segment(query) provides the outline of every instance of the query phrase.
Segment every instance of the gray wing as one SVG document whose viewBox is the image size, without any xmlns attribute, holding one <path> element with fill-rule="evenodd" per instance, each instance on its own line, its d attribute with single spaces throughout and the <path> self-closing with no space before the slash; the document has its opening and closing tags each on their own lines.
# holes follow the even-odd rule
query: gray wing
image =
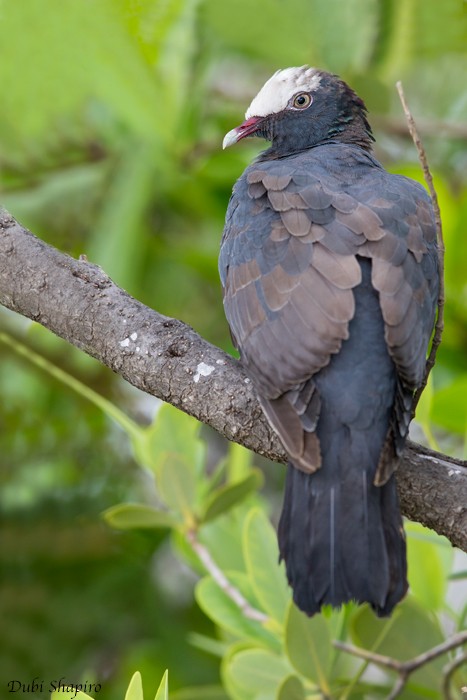
<svg viewBox="0 0 467 700">
<path fill-rule="evenodd" d="M 371 180 L 360 178 L 344 185 L 324 172 L 317 175 L 298 165 L 276 161 L 251 165 L 237 184 L 229 206 L 220 257 L 220 268 L 224 289 L 225 312 L 242 360 L 257 388 L 263 409 L 295 465 L 307 471 L 315 471 L 321 464 L 318 440 L 314 432 L 319 416 L 320 400 L 313 382 L 313 375 L 326 366 L 348 336 L 349 323 L 355 311 L 353 289 L 362 281 L 358 256 L 372 258 L 372 283 L 379 294 L 387 344 L 398 374 L 399 386 L 393 423 L 388 441 L 395 449 L 381 460 L 377 481 L 386 481 L 392 468 L 392 454 L 401 450 L 408 429 L 413 391 L 422 382 L 427 347 L 432 330 L 437 296 L 437 263 L 433 217 L 429 200 L 423 189 L 408 179 L 389 175 L 380 168 L 371 168 Z"/>
</svg>

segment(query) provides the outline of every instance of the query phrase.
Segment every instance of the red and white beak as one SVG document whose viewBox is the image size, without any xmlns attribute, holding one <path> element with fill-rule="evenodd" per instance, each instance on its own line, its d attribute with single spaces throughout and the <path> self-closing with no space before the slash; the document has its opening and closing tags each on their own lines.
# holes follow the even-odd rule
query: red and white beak
<svg viewBox="0 0 467 700">
<path fill-rule="evenodd" d="M 258 128 L 259 124 L 263 121 L 264 117 L 251 117 L 244 122 L 239 126 L 233 129 L 226 134 L 223 140 L 223 149 L 224 149 L 236 143 L 240 140 L 248 136 L 254 135 Z"/>
</svg>

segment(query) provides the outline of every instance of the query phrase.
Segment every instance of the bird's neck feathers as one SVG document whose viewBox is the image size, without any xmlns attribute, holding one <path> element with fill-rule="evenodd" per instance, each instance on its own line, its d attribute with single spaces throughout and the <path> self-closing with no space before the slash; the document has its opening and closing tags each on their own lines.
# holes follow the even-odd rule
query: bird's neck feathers
<svg viewBox="0 0 467 700">
<path fill-rule="evenodd" d="M 353 144 L 371 153 L 374 138 L 367 117 L 367 110 L 365 104 L 347 84 L 334 78 L 328 89 L 323 79 L 321 85 L 320 93 L 317 97 L 308 114 L 285 112 L 273 115 L 265 126 L 265 133 L 260 134 L 272 142 L 272 146 L 259 156 L 259 160 L 277 159 L 296 154 L 317 146 L 332 143 Z"/>
</svg>

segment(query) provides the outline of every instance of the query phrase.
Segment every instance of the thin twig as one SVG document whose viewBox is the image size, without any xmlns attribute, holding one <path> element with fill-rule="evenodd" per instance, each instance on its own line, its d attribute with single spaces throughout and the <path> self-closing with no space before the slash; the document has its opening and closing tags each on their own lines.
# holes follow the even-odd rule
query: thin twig
<svg viewBox="0 0 467 700">
<path fill-rule="evenodd" d="M 213 579 L 224 592 L 240 609 L 245 617 L 263 623 L 268 621 L 268 616 L 262 612 L 251 606 L 241 593 L 228 580 L 212 558 L 207 548 L 197 539 L 197 535 L 195 530 L 192 529 L 187 532 L 186 536 L 187 540 Z"/>
<path fill-rule="evenodd" d="M 396 682 L 392 690 L 385 700 L 395 700 L 400 694 L 404 688 L 408 680 L 408 675 L 404 676 L 401 675 Z"/>
<path fill-rule="evenodd" d="M 434 647 L 428 651 L 420 655 L 409 661 L 403 663 L 404 667 L 411 672 L 422 666 L 445 653 L 466 643 L 467 643 L 467 631 L 464 631 L 452 636 L 444 642 Z"/>
<path fill-rule="evenodd" d="M 399 672 L 403 663 L 389 656 L 381 655 L 337 640 L 332 643 L 336 648 L 363 659 L 392 670 Z"/>
<path fill-rule="evenodd" d="M 429 355 L 426 363 L 425 372 L 422 384 L 415 393 L 413 403 L 412 412 L 413 416 L 422 393 L 427 383 L 430 372 L 434 365 L 438 348 L 440 344 L 444 325 L 444 305 L 445 297 L 444 274 L 444 243 L 441 217 L 437 194 L 434 186 L 425 151 L 413 117 L 406 101 L 401 81 L 397 81 L 396 86 L 405 115 L 409 131 L 417 151 L 426 183 L 430 193 L 434 212 L 436 227 L 438 248 L 439 276 L 438 310 L 435 330 Z"/>
<path fill-rule="evenodd" d="M 467 665 L 467 651 L 452 661 L 445 666 L 443 670 L 443 686 L 442 688 L 444 697 L 448 700 L 454 700 L 450 691 L 450 683 L 455 672 L 459 668 L 465 664 Z M 467 691 L 467 687 L 466 690 L 462 689 L 463 692 Z"/>
<path fill-rule="evenodd" d="M 466 643 L 467 643 L 467 632 L 461 632 L 446 640 L 446 641 L 419 655 L 410 660 L 403 662 L 393 658 L 372 652 L 338 641 L 333 642 L 336 648 L 385 668 L 396 672 L 399 676 L 391 692 L 385 700 L 394 700 L 404 688 L 412 673 L 443 654 Z M 457 664 L 452 668 L 454 662 L 446 667 L 445 673 L 452 674 L 461 663 Z M 464 654 L 462 658 L 467 659 L 467 654 Z"/>
</svg>

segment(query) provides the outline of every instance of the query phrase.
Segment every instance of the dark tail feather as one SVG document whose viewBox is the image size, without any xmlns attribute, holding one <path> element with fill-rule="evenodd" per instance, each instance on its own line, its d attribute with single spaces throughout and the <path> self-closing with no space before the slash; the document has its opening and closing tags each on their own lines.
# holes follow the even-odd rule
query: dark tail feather
<svg viewBox="0 0 467 700">
<path fill-rule="evenodd" d="M 285 560 L 288 579 L 293 591 L 293 597 L 298 607 L 310 616 L 319 612 L 322 606 L 328 604 L 337 607 L 351 600 L 361 603 L 368 602 L 379 616 L 388 616 L 407 591 L 406 568 L 406 548 L 394 476 L 383 486 L 374 486 L 365 470 L 360 472 L 361 478 L 356 480 L 355 470 L 346 478 L 330 484 L 322 467 L 316 474 L 304 473 L 289 464 L 283 506 L 278 533 L 281 559 Z"/>
</svg>

